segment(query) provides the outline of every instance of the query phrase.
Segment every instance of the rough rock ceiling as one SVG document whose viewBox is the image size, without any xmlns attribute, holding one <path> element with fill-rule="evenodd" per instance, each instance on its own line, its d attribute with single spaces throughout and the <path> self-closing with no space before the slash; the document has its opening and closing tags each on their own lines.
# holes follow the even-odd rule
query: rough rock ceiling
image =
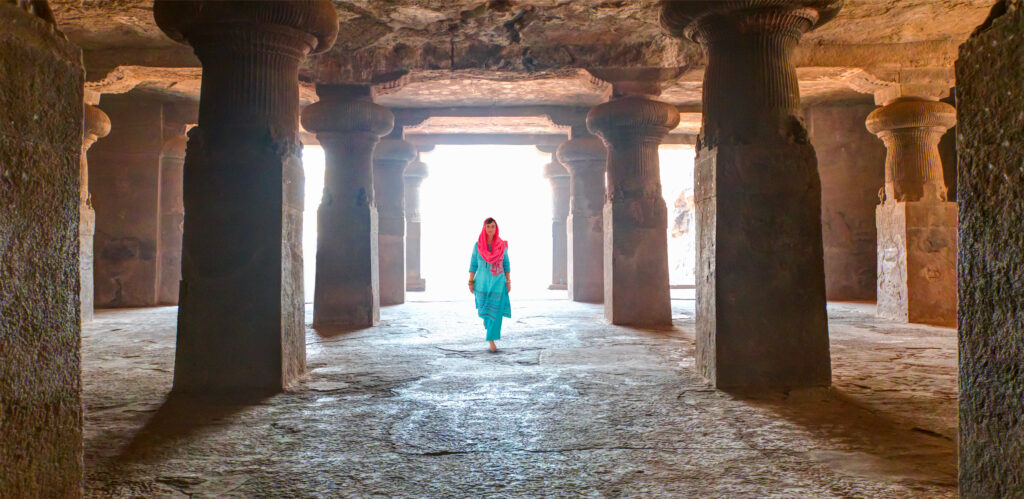
<svg viewBox="0 0 1024 499">
<path fill-rule="evenodd" d="M 304 101 L 314 100 L 311 82 L 364 81 L 400 70 L 409 71 L 405 87 L 381 97 L 381 102 L 391 106 L 426 107 L 461 105 L 591 105 L 607 98 L 607 90 L 577 69 L 592 67 L 682 67 L 693 71 L 665 89 L 663 99 L 683 106 L 699 102 L 703 55 L 697 45 L 667 37 L 658 24 L 657 0 L 606 1 L 602 0 L 368 0 L 336 1 L 341 30 L 333 50 L 308 61 L 303 67 Z M 853 68 L 922 66 L 949 67 L 955 59 L 957 46 L 985 17 L 994 0 L 849 0 L 837 19 L 805 37 L 798 56 L 802 88 L 807 99 L 847 98 L 854 95 L 843 78 Z M 173 43 L 158 30 L 152 18 L 152 0 L 50 0 L 59 24 L 68 37 L 83 47 L 90 81 L 101 92 L 125 91 L 135 85 L 176 95 L 196 95 L 198 62 L 187 47 Z M 113 73 L 120 66 L 136 66 Z"/>
</svg>

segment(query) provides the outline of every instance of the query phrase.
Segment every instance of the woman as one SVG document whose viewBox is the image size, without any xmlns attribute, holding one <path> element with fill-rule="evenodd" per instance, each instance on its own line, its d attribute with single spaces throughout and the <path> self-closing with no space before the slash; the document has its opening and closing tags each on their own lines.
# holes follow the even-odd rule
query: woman
<svg viewBox="0 0 1024 499">
<path fill-rule="evenodd" d="M 484 222 L 484 226 L 474 247 L 469 272 L 468 288 L 474 295 L 479 317 L 483 319 L 486 330 L 486 337 L 491 352 L 497 352 L 495 341 L 499 339 L 503 317 L 511 317 L 509 294 L 511 288 L 510 269 L 507 251 L 507 242 L 500 238 L 497 224 L 494 218 L 487 218 Z"/>
</svg>

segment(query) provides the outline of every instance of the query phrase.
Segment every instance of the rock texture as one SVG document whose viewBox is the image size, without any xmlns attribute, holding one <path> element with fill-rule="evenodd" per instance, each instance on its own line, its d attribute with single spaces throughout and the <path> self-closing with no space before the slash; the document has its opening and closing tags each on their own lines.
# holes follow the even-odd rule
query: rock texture
<svg viewBox="0 0 1024 499">
<path fill-rule="evenodd" d="M 1024 225 L 1024 135 L 1024 76 L 1021 71 L 1024 54 L 1024 4 L 1018 0 L 1001 1 L 1006 13 L 992 19 L 962 47 L 957 67 L 958 94 L 959 224 L 959 438 L 958 464 L 960 497 L 1013 497 L 1024 491 L 1024 381 L 1021 368 L 1024 363 L 1024 242 L 1021 229 Z"/>
<path fill-rule="evenodd" d="M 516 300 L 497 355 L 487 351 L 471 301 L 410 303 L 388 309 L 387 319 L 371 330 L 326 335 L 307 329 L 310 375 L 301 389 L 261 400 L 206 402 L 163 398 L 170 385 L 174 338 L 174 309 L 103 311 L 84 332 L 85 396 L 87 403 L 87 491 L 90 496 L 299 497 L 380 496 L 815 497 L 955 497 L 956 489 L 952 437 L 956 422 L 956 332 L 951 329 L 901 324 L 875 318 L 870 307 L 830 307 L 836 389 L 797 391 L 784 395 L 733 396 L 710 388 L 694 369 L 693 301 L 673 300 L 674 330 L 657 332 L 604 325 L 600 306 L 564 302 L 553 291 L 550 299 Z"/>
<path fill-rule="evenodd" d="M 358 0 L 335 2 L 341 26 L 340 42 L 332 51 L 303 66 L 303 79 L 312 82 L 360 82 L 392 79 L 401 71 L 409 71 L 410 89 L 393 95 L 405 105 L 458 105 L 459 98 L 476 102 L 500 99 L 506 103 L 576 99 L 577 104 L 592 106 L 602 101 L 566 89 L 575 85 L 565 80 L 566 68 L 625 67 L 703 68 L 706 62 L 697 44 L 675 41 L 660 30 L 655 0 L 640 0 L 631 2 L 538 0 L 516 1 L 454 0 L 399 0 L 388 2 Z M 889 69 L 914 66 L 951 66 L 957 46 L 984 17 L 992 0 L 847 0 L 844 11 L 834 23 L 808 36 L 807 44 L 796 53 L 797 65 L 811 70 L 801 91 L 805 97 L 851 95 L 843 74 L 851 68 Z M 196 56 L 162 36 L 153 21 L 149 0 L 117 0 L 113 2 L 83 2 L 79 0 L 54 0 L 55 15 L 68 30 L 70 38 L 83 47 L 91 81 L 100 81 L 112 71 L 123 77 L 111 83 L 121 87 L 139 85 L 167 92 L 198 92 L 198 74 L 179 71 L 198 67 Z M 700 71 L 687 81 L 669 85 L 662 100 L 676 104 L 700 102 Z M 396 105 L 381 99 L 383 105 Z"/>
<path fill-rule="evenodd" d="M 875 300 L 876 290 L 877 245 L 875 219 L 875 208 L 879 201 L 879 191 L 884 182 L 885 147 L 863 127 L 864 119 L 876 108 L 872 103 L 855 101 L 816 105 L 804 108 L 809 137 L 815 148 L 822 191 L 822 234 L 824 253 L 826 296 L 828 300 Z"/>
<path fill-rule="evenodd" d="M 79 264 L 79 174 L 83 135 L 83 76 L 79 49 L 66 41 L 53 25 L 6 2 L 0 2 L 0 211 L 0 464 L 0 495 L 7 497 L 81 497 L 83 471 L 83 414 L 81 398 Z"/>
<path fill-rule="evenodd" d="M 103 95 L 98 106 L 111 118 L 111 133 L 91 148 L 88 154 L 90 169 L 90 188 L 96 213 L 95 268 L 96 306 L 102 308 L 152 306 L 158 303 L 160 223 L 161 153 L 164 146 L 163 102 L 151 95 L 131 93 Z"/>
</svg>

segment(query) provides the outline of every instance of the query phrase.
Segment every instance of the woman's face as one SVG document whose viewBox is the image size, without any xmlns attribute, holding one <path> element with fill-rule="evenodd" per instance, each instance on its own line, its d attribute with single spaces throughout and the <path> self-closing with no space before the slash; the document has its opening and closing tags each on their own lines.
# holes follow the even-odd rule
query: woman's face
<svg viewBox="0 0 1024 499">
<path fill-rule="evenodd" d="M 497 227 L 496 223 L 492 222 L 491 223 L 487 223 L 485 226 L 486 235 L 490 237 L 494 236 L 495 233 L 497 229 Z"/>
</svg>

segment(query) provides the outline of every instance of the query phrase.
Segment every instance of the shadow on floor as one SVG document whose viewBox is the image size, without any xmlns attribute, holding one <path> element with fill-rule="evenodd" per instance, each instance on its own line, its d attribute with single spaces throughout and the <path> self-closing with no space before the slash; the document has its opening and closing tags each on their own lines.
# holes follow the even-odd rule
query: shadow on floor
<svg viewBox="0 0 1024 499">
<path fill-rule="evenodd" d="M 122 447 L 110 463 L 115 467 L 136 462 L 144 462 L 158 459 L 165 449 L 179 441 L 206 428 L 227 424 L 232 416 L 249 407 L 263 403 L 269 398 L 268 394 L 258 393 L 218 397 L 183 394 L 172 392 L 142 428 L 132 436 L 129 442 Z"/>
<path fill-rule="evenodd" d="M 846 474 L 900 481 L 909 480 L 949 486 L 956 485 L 956 463 L 954 442 L 942 435 L 891 420 L 858 404 L 856 400 L 835 387 L 796 390 L 786 393 L 751 393 L 728 391 L 729 395 L 751 406 L 771 411 L 784 419 L 801 427 L 829 448 L 846 448 L 850 451 L 810 450 L 809 454 L 814 462 L 836 469 Z"/>
</svg>

